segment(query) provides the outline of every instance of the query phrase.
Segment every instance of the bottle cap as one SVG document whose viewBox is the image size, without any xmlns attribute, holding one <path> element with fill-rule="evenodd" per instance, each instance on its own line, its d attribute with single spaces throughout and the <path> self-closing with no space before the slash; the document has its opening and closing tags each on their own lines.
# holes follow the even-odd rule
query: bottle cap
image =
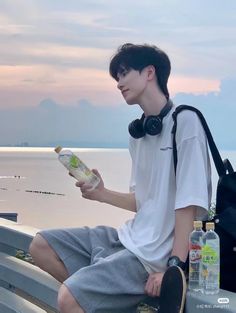
<svg viewBox="0 0 236 313">
<path fill-rule="evenodd" d="M 213 222 L 210 222 L 206 223 L 206 230 L 214 230 L 215 226 Z"/>
<path fill-rule="evenodd" d="M 54 150 L 55 152 L 59 154 L 62 149 L 62 147 L 61 146 L 57 146 Z"/>
<path fill-rule="evenodd" d="M 194 221 L 194 228 L 202 228 L 202 221 Z"/>
</svg>

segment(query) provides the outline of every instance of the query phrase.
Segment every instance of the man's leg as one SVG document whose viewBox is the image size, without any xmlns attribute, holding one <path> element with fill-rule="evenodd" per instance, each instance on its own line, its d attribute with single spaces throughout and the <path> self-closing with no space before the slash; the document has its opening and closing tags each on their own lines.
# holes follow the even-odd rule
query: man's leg
<svg viewBox="0 0 236 313">
<path fill-rule="evenodd" d="M 81 268 L 89 265 L 91 261 L 91 252 L 90 234 L 91 230 L 87 227 L 81 228 L 53 229 L 40 231 L 34 238 L 30 247 L 30 252 L 36 264 L 37 265 L 57 279 L 58 281 L 63 282 L 72 274 Z"/>
<path fill-rule="evenodd" d="M 62 282 L 66 279 L 68 278 L 68 273 L 63 263 L 55 252 L 49 245 L 45 239 L 39 234 L 37 234 L 33 240 L 30 246 L 29 251 L 36 265 L 42 269 L 50 274 L 59 281 Z"/>
<path fill-rule="evenodd" d="M 101 258 L 95 263 L 79 270 L 68 278 L 63 284 L 68 288 L 70 295 L 62 287 L 62 294 L 59 299 L 59 306 L 62 307 L 60 303 L 64 303 L 65 311 L 62 310 L 63 313 L 67 313 L 66 309 L 69 307 L 72 312 L 80 313 L 79 309 L 87 313 L 91 312 L 102 313 L 135 313 L 138 303 L 146 298 L 144 287 L 148 277 L 148 274 L 143 266 L 134 254 L 123 248 L 123 249 L 105 258 Z M 72 294 L 77 304 L 71 300 L 70 294 L 71 296 Z M 75 311 L 71 310 L 75 307 Z"/>
<path fill-rule="evenodd" d="M 59 290 L 58 297 L 58 303 L 59 309 L 61 313 L 85 313 L 78 303 L 74 298 L 68 289 L 63 283 Z"/>
</svg>

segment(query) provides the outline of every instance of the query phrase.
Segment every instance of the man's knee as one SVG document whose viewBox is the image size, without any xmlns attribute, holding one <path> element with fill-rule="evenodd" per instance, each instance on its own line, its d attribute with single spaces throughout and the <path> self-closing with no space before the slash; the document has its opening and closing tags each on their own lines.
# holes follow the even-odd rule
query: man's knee
<svg viewBox="0 0 236 313">
<path fill-rule="evenodd" d="M 43 237 L 39 234 L 37 234 L 33 240 L 30 246 L 29 251 L 32 257 L 35 264 L 43 270 L 47 272 L 60 282 L 63 282 L 68 276 L 68 272 L 63 263 L 59 258 L 57 254 L 54 250 Z"/>
<path fill-rule="evenodd" d="M 29 250 L 30 253 L 33 254 L 37 253 L 38 251 L 42 249 L 46 242 L 44 238 L 39 234 L 36 234 L 36 235 L 33 239 L 30 245 Z"/>
<path fill-rule="evenodd" d="M 67 287 L 63 284 L 62 284 L 59 290 L 58 295 L 58 305 L 60 312 L 64 313 L 71 312 L 85 313 L 78 303 L 74 298 Z"/>
<path fill-rule="evenodd" d="M 47 242 L 40 234 L 36 234 L 36 235 L 32 241 L 29 248 L 29 252 L 33 259 L 36 263 L 40 260 L 41 260 L 42 256 L 49 251 L 50 248 Z"/>
</svg>

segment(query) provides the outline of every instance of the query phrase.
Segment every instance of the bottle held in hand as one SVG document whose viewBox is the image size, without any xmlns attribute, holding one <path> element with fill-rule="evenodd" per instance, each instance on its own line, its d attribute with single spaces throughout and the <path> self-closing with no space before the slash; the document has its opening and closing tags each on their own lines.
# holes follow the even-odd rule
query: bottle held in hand
<svg viewBox="0 0 236 313">
<path fill-rule="evenodd" d="M 100 178 L 95 175 L 84 163 L 81 159 L 76 156 L 71 150 L 66 149 L 62 149 L 62 148 L 63 147 L 59 146 L 54 149 L 54 150 L 58 155 L 58 159 L 78 181 L 82 181 L 92 186 L 91 190 L 92 189 L 93 189 L 99 184 L 100 180 Z"/>
</svg>

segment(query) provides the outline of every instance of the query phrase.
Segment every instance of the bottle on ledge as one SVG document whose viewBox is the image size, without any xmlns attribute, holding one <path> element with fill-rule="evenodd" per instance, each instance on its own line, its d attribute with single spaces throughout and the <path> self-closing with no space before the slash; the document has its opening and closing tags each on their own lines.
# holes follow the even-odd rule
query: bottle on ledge
<svg viewBox="0 0 236 313">
<path fill-rule="evenodd" d="M 188 288 L 190 291 L 199 292 L 203 292 L 202 278 L 201 274 L 201 270 L 202 246 L 202 240 L 204 233 L 202 229 L 202 221 L 194 221 L 194 229 L 190 235 L 189 240 L 189 277 Z"/>
<path fill-rule="evenodd" d="M 219 292 L 220 274 L 220 252 L 219 237 L 214 230 L 214 223 L 208 222 L 210 223 L 206 223 L 206 232 L 203 237 L 202 261 L 202 268 L 203 280 L 204 294 L 216 294 Z"/>
</svg>

